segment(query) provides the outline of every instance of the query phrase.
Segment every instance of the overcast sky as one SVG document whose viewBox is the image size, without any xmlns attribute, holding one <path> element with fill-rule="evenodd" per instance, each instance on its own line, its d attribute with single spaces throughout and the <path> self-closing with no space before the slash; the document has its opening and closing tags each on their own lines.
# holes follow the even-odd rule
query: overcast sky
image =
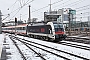
<svg viewBox="0 0 90 60">
<path fill-rule="evenodd" d="M 50 0 L 32 0 L 34 1 L 30 0 L 0 0 L 0 9 L 3 15 L 5 15 L 3 17 L 4 19 L 7 15 L 8 17 L 8 14 L 10 14 L 10 18 L 9 16 L 6 20 L 10 19 L 8 20 L 12 19 L 11 20 L 15 18 L 16 16 L 19 20 L 20 19 L 20 15 L 22 20 L 27 20 L 28 18 L 28 6 L 31 5 L 31 18 L 38 18 L 39 20 L 43 20 L 44 19 L 43 15 L 44 17 L 44 12 L 49 10 L 49 6 L 48 5 L 50 4 Z M 52 10 L 56 10 L 64 8 L 69 8 L 76 9 L 77 13 L 77 15 L 81 16 L 83 17 L 84 15 L 83 21 L 84 19 L 84 18 L 88 17 L 90 14 L 89 10 L 90 12 L 90 0 L 51 0 L 52 8 Z M 27 3 L 27 4 L 24 3 L 28 2 Z M 80 19 L 79 16 L 78 19 Z M 82 15 L 81 14 L 82 12 Z"/>
</svg>

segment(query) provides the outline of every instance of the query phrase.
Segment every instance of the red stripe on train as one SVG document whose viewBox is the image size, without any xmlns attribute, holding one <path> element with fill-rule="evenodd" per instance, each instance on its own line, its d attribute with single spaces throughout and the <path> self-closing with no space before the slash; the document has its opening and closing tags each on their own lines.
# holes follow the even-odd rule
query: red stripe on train
<svg viewBox="0 0 90 60">
<path fill-rule="evenodd" d="M 62 31 L 59 31 L 55 32 L 55 34 L 64 34 L 64 32 Z"/>
</svg>

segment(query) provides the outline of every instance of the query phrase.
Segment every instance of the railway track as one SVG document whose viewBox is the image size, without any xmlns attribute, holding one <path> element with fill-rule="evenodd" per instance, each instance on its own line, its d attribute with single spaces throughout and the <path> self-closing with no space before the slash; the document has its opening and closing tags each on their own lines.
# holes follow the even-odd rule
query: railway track
<svg viewBox="0 0 90 60">
<path fill-rule="evenodd" d="M 90 47 L 81 45 L 70 43 L 59 41 L 61 42 L 57 42 L 60 44 L 73 47 L 86 50 L 90 51 Z"/>
<path fill-rule="evenodd" d="M 13 37 L 9 36 L 10 38 L 13 42 L 17 48 L 23 59 L 23 60 L 27 60 L 27 58 L 26 57 L 20 49 L 18 45 L 15 43 L 17 43 L 13 38 Z M 24 43 L 25 47 L 26 46 L 35 53 L 43 60 L 47 60 L 43 57 L 42 57 L 40 53 L 38 53 L 30 47 Z M 14 37 L 14 38 L 15 38 L 16 37 Z"/>
<path fill-rule="evenodd" d="M 88 38 L 76 37 L 68 37 L 64 40 L 69 41 L 75 42 L 79 43 L 90 44 L 90 39 Z"/>
<path fill-rule="evenodd" d="M 16 44 L 15 40 L 13 40 L 10 36 L 10 38 L 13 42 L 14 44 L 17 48 L 23 59 L 23 60 L 27 60 L 23 53 L 20 49 L 18 45 Z"/>
<path fill-rule="evenodd" d="M 44 51 L 45 51 L 52 54 L 62 58 L 66 60 L 71 60 L 63 56 L 61 56 L 57 54 L 44 49 L 26 42 L 24 41 L 19 40 L 22 38 L 18 38 L 16 37 L 16 40 L 20 41 L 20 42 L 24 43 L 26 46 L 30 48 L 28 45 L 38 48 Z M 37 52 L 40 55 L 42 54 Z M 13 36 L 15 40 L 15 37 Z M 22 39 L 22 40 L 25 40 L 25 39 Z M 46 59 L 43 59 L 43 60 L 46 60 Z M 44 57 L 42 56 L 42 57 Z M 29 42 L 29 41 L 28 42 Z M 35 51 L 36 52 L 36 51 Z"/>
<path fill-rule="evenodd" d="M 75 59 L 83 59 L 83 60 L 90 60 L 90 59 L 67 52 L 38 43 L 34 42 L 13 36 L 10 36 L 10 38 L 18 40 L 19 41 L 26 45 L 28 48 L 30 48 L 31 50 L 34 50 L 34 52 L 39 53 L 35 51 L 34 49 L 30 48 L 30 46 L 35 47 L 36 49 L 39 49 L 61 58 L 63 58 L 64 60 L 72 60 L 72 59 L 70 59 L 71 57 L 75 57 Z M 60 55 L 60 52 L 61 54 L 65 54 L 65 56 L 62 55 Z M 66 57 L 66 55 L 69 55 L 70 57 Z M 45 60 L 44 57 L 42 56 L 43 58 L 41 59 Z M 40 56 L 41 54 L 40 52 L 38 56 Z M 65 44 L 65 43 L 62 43 L 62 44 Z M 43 47 L 42 49 L 41 47 Z M 86 47 L 85 49 L 87 49 Z M 40 46 L 42 46 L 40 47 Z M 53 52 L 53 51 L 55 51 Z M 57 53 L 57 52 L 59 52 Z M 70 43 L 69 43 L 70 44 Z M 79 45 L 78 46 L 79 46 Z M 79 47 L 78 47 L 79 48 Z"/>
</svg>

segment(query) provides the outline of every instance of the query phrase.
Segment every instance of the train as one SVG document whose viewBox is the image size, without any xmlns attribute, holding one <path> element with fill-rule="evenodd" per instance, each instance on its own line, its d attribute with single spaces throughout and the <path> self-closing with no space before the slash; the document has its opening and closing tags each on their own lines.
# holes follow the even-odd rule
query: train
<svg viewBox="0 0 90 60">
<path fill-rule="evenodd" d="M 36 38 L 40 38 L 45 40 L 54 41 L 60 41 L 66 38 L 67 37 L 65 31 L 64 25 L 61 23 L 59 23 L 55 21 L 54 22 L 40 23 L 27 24 L 23 24 L 15 26 L 2 27 L 2 31 L 5 32 L 19 34 L 24 35 L 28 35 L 29 37 Z"/>
</svg>

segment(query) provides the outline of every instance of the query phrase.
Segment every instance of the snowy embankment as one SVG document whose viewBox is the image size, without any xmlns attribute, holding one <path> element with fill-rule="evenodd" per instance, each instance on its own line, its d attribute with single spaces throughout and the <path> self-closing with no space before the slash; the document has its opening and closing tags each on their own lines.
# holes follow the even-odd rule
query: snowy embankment
<svg viewBox="0 0 90 60">
<path fill-rule="evenodd" d="M 50 42 L 47 42 L 36 39 L 24 37 L 23 36 L 19 36 L 20 38 L 24 38 L 28 40 L 32 40 L 31 41 L 39 43 L 44 45 L 44 44 L 51 47 L 64 51 L 75 54 L 76 55 L 84 57 L 90 59 L 90 53 L 89 55 L 90 51 L 85 50 L 73 47 L 63 45 Z M 85 46 L 89 46 L 90 45 L 78 43 L 72 42 L 73 44 L 77 44 Z M 71 42 L 70 41 L 70 43 L 71 43 Z M 74 59 L 73 58 L 73 60 L 74 60 Z"/>
<path fill-rule="evenodd" d="M 40 44 L 46 45 L 53 48 L 61 50 L 67 52 L 80 56 L 90 59 L 90 53 L 89 55 L 90 51 L 77 48 L 63 45 L 50 42 L 43 41 L 36 39 L 25 37 L 21 36 L 17 36 L 15 37 L 23 38 L 27 40 L 29 40 L 33 42 L 36 42 Z M 7 47 L 11 48 L 6 50 L 6 51 L 11 53 L 11 55 L 7 56 L 10 58 L 7 60 L 23 60 L 17 49 L 11 40 L 8 36 L 7 34 L 6 39 L 6 44 L 9 44 Z M 17 43 L 20 48 L 25 56 L 27 57 L 27 60 L 41 60 L 41 59 L 37 57 L 35 53 L 33 52 L 20 42 Z M 47 59 L 48 60 L 59 60 L 57 59 L 64 60 L 57 57 L 54 57 L 54 56 L 50 54 L 45 54 L 47 53 L 40 50 L 33 47 L 32 46 L 33 49 L 38 51 L 39 53 L 44 54 L 46 55 Z M 60 54 L 61 54 L 61 55 L 69 58 L 73 60 L 80 59 L 78 60 L 83 60 L 75 57 L 71 57 L 70 55 L 63 54 L 62 52 L 55 52 Z M 80 45 L 88 46 L 90 45 L 82 44 L 78 44 Z M 77 44 L 79 43 L 70 42 L 68 43 L 72 43 Z M 66 42 L 68 41 L 63 41 Z"/>
<path fill-rule="evenodd" d="M 4 36 L 3 34 L 0 34 L 0 58 L 1 58 L 2 46 L 3 46 Z"/>
</svg>

